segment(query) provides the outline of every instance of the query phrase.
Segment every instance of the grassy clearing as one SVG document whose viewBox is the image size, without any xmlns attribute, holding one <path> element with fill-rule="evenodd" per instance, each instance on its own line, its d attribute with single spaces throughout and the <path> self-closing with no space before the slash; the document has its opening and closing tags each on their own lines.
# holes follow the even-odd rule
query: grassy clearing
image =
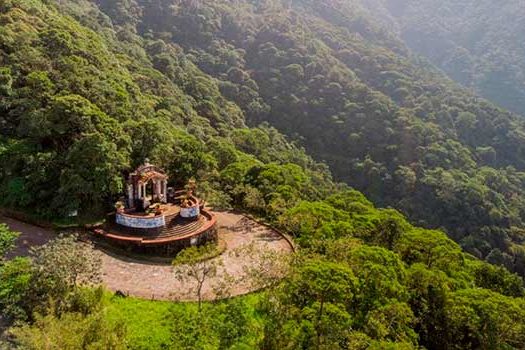
<svg viewBox="0 0 525 350">
<path fill-rule="evenodd" d="M 108 306 L 106 310 L 106 317 L 111 322 L 123 322 L 126 326 L 129 349 L 138 350 L 163 349 L 172 349 L 175 319 L 189 312 L 197 312 L 197 303 L 187 303 L 146 300 L 128 297 L 126 298 L 108 296 Z M 255 344 L 260 336 L 262 328 L 262 320 L 261 316 L 257 314 L 255 306 L 262 295 L 258 293 L 237 298 L 234 300 L 243 301 L 248 315 L 251 321 L 250 334 L 246 335 L 245 343 Z M 214 313 L 219 310 L 221 303 L 206 303 L 203 312 L 210 312 Z"/>
<path fill-rule="evenodd" d="M 181 308 L 192 307 L 192 304 L 177 304 L 168 302 L 144 300 L 132 298 L 124 298 L 112 297 L 107 312 L 107 316 L 110 321 L 125 323 L 128 335 L 128 343 L 132 349 L 160 349 L 169 348 L 171 341 L 171 334 L 170 319 L 175 308 Z"/>
</svg>

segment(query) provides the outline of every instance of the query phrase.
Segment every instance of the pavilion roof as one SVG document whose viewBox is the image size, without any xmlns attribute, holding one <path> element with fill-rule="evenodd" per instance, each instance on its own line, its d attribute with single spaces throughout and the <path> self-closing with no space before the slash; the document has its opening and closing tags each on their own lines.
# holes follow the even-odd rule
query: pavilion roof
<svg viewBox="0 0 525 350">
<path fill-rule="evenodd" d="M 166 174 L 155 171 L 149 171 L 147 172 L 141 173 L 139 177 L 138 178 L 138 182 L 143 183 L 149 182 L 150 180 L 155 179 L 165 180 L 169 177 Z"/>
<path fill-rule="evenodd" d="M 150 164 L 146 163 L 138 168 L 132 173 L 130 175 L 129 181 L 132 182 L 144 183 L 149 181 L 153 179 L 165 180 L 169 179 L 168 178 L 167 174 L 160 168 Z"/>
</svg>

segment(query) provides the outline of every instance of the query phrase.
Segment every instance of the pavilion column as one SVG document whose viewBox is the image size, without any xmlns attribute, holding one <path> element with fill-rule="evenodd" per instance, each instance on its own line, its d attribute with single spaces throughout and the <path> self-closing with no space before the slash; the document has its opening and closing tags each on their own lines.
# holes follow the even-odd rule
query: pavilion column
<svg viewBox="0 0 525 350">
<path fill-rule="evenodd" d="M 158 185 L 156 180 L 153 180 L 152 185 L 152 190 L 153 192 L 152 197 L 156 197 L 155 196 L 157 193 L 158 189 Z"/>
<path fill-rule="evenodd" d="M 128 207 L 131 208 L 133 207 L 134 203 L 134 195 L 133 186 L 132 184 L 128 184 L 127 186 L 128 198 Z"/>
<path fill-rule="evenodd" d="M 167 180 L 163 180 L 162 184 L 163 186 L 162 185 L 163 189 L 162 187 L 163 200 L 166 204 L 167 200 Z"/>
</svg>

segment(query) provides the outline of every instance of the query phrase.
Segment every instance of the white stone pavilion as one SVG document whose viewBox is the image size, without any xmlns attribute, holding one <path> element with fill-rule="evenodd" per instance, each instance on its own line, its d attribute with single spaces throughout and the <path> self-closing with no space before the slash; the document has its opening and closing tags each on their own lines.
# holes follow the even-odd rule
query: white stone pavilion
<svg viewBox="0 0 525 350">
<path fill-rule="evenodd" d="M 151 164 L 146 160 L 145 164 L 136 169 L 137 170 L 129 175 L 127 186 L 127 190 L 128 208 L 135 208 L 140 205 L 144 209 L 154 202 L 167 203 L 167 189 L 168 177 L 163 170 Z"/>
</svg>

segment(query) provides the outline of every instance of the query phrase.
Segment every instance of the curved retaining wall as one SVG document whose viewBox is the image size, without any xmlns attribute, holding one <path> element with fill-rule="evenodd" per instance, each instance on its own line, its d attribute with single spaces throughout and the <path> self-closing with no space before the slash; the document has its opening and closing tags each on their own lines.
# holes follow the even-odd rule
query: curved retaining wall
<svg viewBox="0 0 525 350">
<path fill-rule="evenodd" d="M 216 217 L 203 209 L 200 214 L 205 216 L 207 220 L 205 224 L 197 230 L 188 234 L 156 238 L 149 236 L 135 237 L 99 230 L 95 230 L 96 236 L 102 238 L 112 244 L 119 247 L 136 253 L 166 257 L 173 257 L 181 250 L 190 246 L 201 245 L 211 242 L 216 242 L 218 238 L 216 224 Z"/>
<path fill-rule="evenodd" d="M 293 240 L 291 236 L 278 229 L 274 227 L 262 220 L 249 214 L 243 214 L 244 217 L 257 223 L 260 225 L 265 227 L 275 232 L 283 238 L 288 244 L 291 248 L 294 253 L 298 250 L 298 247 Z"/>
</svg>

